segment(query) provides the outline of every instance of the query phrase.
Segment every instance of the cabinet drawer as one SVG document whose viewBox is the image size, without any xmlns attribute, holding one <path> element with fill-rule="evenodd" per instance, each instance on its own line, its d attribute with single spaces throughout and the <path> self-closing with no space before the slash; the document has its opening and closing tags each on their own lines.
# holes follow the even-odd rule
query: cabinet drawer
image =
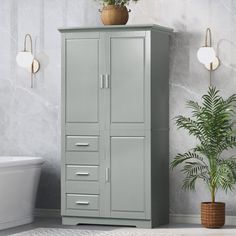
<svg viewBox="0 0 236 236">
<path fill-rule="evenodd" d="M 67 181 L 68 180 L 81 180 L 94 181 L 98 180 L 98 166 L 81 166 L 71 165 L 67 165 L 66 170 Z"/>
<path fill-rule="evenodd" d="M 72 152 L 67 152 L 65 153 L 66 157 L 65 160 L 66 164 L 71 165 L 93 165 L 98 166 L 100 164 L 99 161 L 99 153 L 97 152 L 76 152 L 70 151 Z"/>
<path fill-rule="evenodd" d="M 94 136 L 67 136 L 67 143 L 66 147 L 67 151 L 98 151 L 98 137 Z"/>
<path fill-rule="evenodd" d="M 99 205 L 98 201 L 99 201 L 98 195 L 83 195 L 67 194 L 66 200 L 67 208 L 68 209 L 73 209 L 90 210 L 98 210 Z"/>
<path fill-rule="evenodd" d="M 66 193 L 77 194 L 99 194 L 99 183 L 94 181 L 66 181 Z"/>
</svg>

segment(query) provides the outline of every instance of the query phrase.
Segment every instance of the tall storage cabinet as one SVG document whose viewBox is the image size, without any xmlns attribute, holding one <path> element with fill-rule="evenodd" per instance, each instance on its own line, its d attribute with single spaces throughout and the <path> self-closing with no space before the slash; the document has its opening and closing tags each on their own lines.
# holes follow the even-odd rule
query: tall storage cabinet
<svg viewBox="0 0 236 236">
<path fill-rule="evenodd" d="M 130 225 L 149 228 L 168 223 L 169 205 L 168 191 L 169 187 L 168 146 L 169 121 L 168 117 L 169 107 L 169 85 L 168 81 L 169 71 L 169 40 L 172 30 L 163 27 L 152 25 L 142 25 L 140 26 L 117 26 L 93 28 L 70 28 L 60 29 L 62 36 L 62 157 L 61 180 L 61 212 L 64 224 L 76 225 L 80 223 Z"/>
</svg>

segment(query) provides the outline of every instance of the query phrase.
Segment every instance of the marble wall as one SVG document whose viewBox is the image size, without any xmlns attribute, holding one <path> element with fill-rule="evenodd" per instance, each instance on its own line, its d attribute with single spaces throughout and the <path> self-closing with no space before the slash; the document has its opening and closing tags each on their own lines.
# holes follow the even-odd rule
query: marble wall
<svg viewBox="0 0 236 236">
<path fill-rule="evenodd" d="M 98 11 L 99 5 L 92 0 L 1 0 L 0 15 L 0 136 L 0 155 L 23 155 L 42 156 L 46 161 L 44 166 L 40 183 L 37 204 L 37 208 L 60 208 L 60 36 L 57 27 L 96 25 L 101 25 Z M 138 24 L 153 23 L 175 28 L 176 34 L 171 43 L 170 90 L 170 156 L 171 160 L 178 152 L 183 152 L 194 145 L 195 141 L 183 131 L 177 131 L 173 119 L 177 114 L 189 114 L 184 105 L 186 99 L 194 99 L 199 100 L 209 85 L 209 73 L 197 62 L 196 55 L 198 47 L 203 44 L 205 28 L 210 26 L 214 34 L 214 44 L 217 49 L 222 62 L 220 67 L 212 76 L 212 84 L 217 86 L 226 97 L 236 91 L 236 0 L 141 0 L 137 5 L 131 4 L 130 24 Z M 186 192 L 181 189 L 182 174 L 177 170 L 170 173 L 170 213 L 180 213 L 197 214 L 199 210 L 199 202 L 209 200 L 209 195 L 203 185 L 198 185 L 196 192 Z M 31 33 L 34 39 L 35 53 L 41 62 L 41 70 L 36 76 L 34 89 L 30 89 L 30 78 L 28 73 L 16 65 L 15 58 L 17 51 L 23 48 L 23 38 L 26 33 Z M 219 200 L 227 201 L 228 215 L 236 215 L 236 204 L 235 192 L 226 195 L 219 193 Z"/>
</svg>

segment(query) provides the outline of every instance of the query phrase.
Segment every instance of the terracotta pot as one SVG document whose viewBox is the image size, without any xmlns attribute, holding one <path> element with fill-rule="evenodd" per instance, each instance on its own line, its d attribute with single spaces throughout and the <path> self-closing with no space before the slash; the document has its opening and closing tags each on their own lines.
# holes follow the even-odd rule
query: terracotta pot
<svg viewBox="0 0 236 236">
<path fill-rule="evenodd" d="M 204 227 L 209 228 L 220 228 L 224 226 L 225 222 L 225 203 L 218 202 L 214 203 L 210 202 L 202 202 L 201 205 L 201 222 Z"/>
<path fill-rule="evenodd" d="M 126 7 L 127 6 L 121 6 L 111 5 L 107 5 L 109 6 L 104 6 L 101 12 L 101 19 L 104 25 L 124 25 L 128 22 L 130 9 L 129 12 Z"/>
</svg>

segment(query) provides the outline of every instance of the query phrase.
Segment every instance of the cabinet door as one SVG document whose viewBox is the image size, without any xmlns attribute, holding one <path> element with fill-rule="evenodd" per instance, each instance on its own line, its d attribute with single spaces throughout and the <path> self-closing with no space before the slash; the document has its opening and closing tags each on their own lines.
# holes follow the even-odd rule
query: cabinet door
<svg viewBox="0 0 236 236">
<path fill-rule="evenodd" d="M 109 33 L 110 53 L 109 52 L 110 60 L 110 76 L 111 81 L 110 96 L 110 121 L 111 125 L 137 123 L 145 123 L 145 32 L 118 32 L 118 33 Z"/>
<path fill-rule="evenodd" d="M 99 49 L 100 41 L 98 33 L 87 33 L 79 34 L 66 38 L 66 56 L 66 65 L 65 63 L 66 68 L 65 72 L 66 82 L 66 96 L 66 122 L 73 123 L 99 123 Z"/>
<path fill-rule="evenodd" d="M 145 218 L 145 162 L 144 164 L 145 156 L 145 137 L 111 137 L 111 161 L 111 197 L 110 201 L 111 209 L 111 217 L 132 218 Z"/>
</svg>

